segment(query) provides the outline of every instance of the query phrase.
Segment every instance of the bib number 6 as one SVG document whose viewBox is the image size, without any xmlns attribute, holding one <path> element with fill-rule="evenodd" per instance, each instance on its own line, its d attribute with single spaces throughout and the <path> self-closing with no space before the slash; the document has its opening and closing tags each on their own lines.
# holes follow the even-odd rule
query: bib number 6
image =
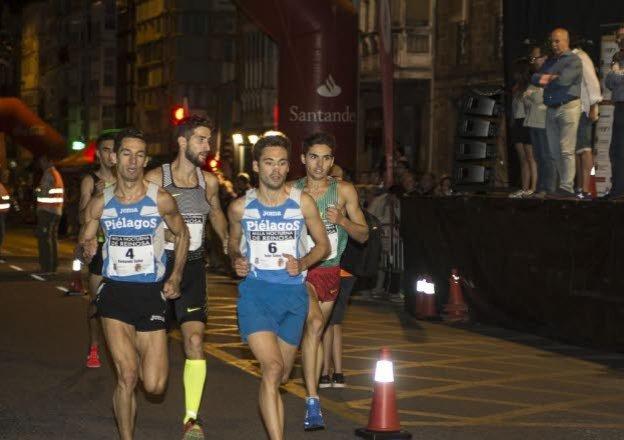
<svg viewBox="0 0 624 440">
<path fill-rule="evenodd" d="M 277 252 L 277 248 L 276 243 L 269 243 L 268 246 L 268 251 L 271 253 L 275 253 Z"/>
</svg>

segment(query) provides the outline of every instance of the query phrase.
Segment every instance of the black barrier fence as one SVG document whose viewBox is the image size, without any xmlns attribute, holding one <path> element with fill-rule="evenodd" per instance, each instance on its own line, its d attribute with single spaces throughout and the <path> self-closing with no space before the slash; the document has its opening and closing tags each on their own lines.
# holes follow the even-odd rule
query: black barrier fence
<svg viewBox="0 0 624 440">
<path fill-rule="evenodd" d="M 506 198 L 457 196 L 444 198 L 406 198 L 401 201 L 401 227 L 405 256 L 404 288 L 406 295 L 414 295 L 416 279 L 419 274 L 431 274 L 437 287 L 439 307 L 446 301 L 451 268 L 457 268 L 466 280 L 464 292 L 472 312 L 478 320 L 529 331 L 579 344 L 620 350 L 624 349 L 624 203 L 601 201 L 510 200 Z"/>
</svg>

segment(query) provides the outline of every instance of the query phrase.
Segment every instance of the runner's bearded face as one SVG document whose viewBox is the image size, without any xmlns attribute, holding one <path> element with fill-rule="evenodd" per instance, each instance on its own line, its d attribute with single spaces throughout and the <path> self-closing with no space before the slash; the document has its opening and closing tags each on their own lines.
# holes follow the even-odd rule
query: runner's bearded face
<svg viewBox="0 0 624 440">
<path fill-rule="evenodd" d="M 206 127 L 196 127 L 193 134 L 187 141 L 187 145 L 184 153 L 187 160 L 188 160 L 196 166 L 201 168 L 205 163 L 211 148 L 209 143 L 211 136 L 211 130 Z"/>
<path fill-rule="evenodd" d="M 143 170 L 147 163 L 146 143 L 137 138 L 124 138 L 116 155 L 117 163 L 117 175 L 125 181 L 134 182 L 141 180 L 143 177 Z"/>
<path fill-rule="evenodd" d="M 282 147 L 267 147 L 263 149 L 262 154 L 258 161 L 253 162 L 254 170 L 258 173 L 260 182 L 268 188 L 274 190 L 280 189 L 283 186 L 289 171 L 289 162 L 288 153 L 286 149 Z"/>
<path fill-rule="evenodd" d="M 329 174 L 330 170 L 334 163 L 334 158 L 332 150 L 329 146 L 322 144 L 316 144 L 311 146 L 306 154 L 302 156 L 302 161 L 306 168 L 306 175 L 310 178 L 317 180 L 325 179 Z"/>
<path fill-rule="evenodd" d="M 104 167 L 108 169 L 112 169 L 114 165 L 114 158 L 113 160 L 114 152 L 114 140 L 106 140 L 102 142 L 98 147 L 97 153 L 98 159 L 102 167 Z"/>
</svg>

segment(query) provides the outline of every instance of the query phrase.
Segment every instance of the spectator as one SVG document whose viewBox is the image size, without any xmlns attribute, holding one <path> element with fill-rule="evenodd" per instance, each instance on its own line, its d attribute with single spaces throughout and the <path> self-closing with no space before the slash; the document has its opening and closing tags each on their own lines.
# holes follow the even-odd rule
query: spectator
<svg viewBox="0 0 624 440">
<path fill-rule="evenodd" d="M 429 196 L 434 195 L 434 191 L 436 186 L 436 176 L 432 173 L 428 172 L 423 174 L 419 180 L 417 191 L 419 195 Z"/>
<path fill-rule="evenodd" d="M 343 168 L 336 164 L 333 164 L 329 172 L 329 176 L 337 180 L 343 180 L 345 174 Z"/>
<path fill-rule="evenodd" d="M 555 154 L 548 144 L 546 129 L 546 107 L 543 101 L 543 88 L 529 84 L 523 95 L 523 100 L 526 114 L 524 124 L 528 128 L 537 169 L 537 178 L 536 191 L 532 197 L 539 198 L 544 198 L 546 194 L 554 194 L 556 190 L 556 169 Z M 533 74 L 541 68 L 547 56 L 542 53 L 541 48 L 536 46 L 531 51 L 529 61 Z"/>
<path fill-rule="evenodd" d="M 526 113 L 523 97 L 528 87 L 530 79 L 530 64 L 525 60 L 520 60 L 515 63 L 514 70 L 514 85 L 512 91 L 512 110 L 513 120 L 511 128 L 511 139 L 519 158 L 521 175 L 521 189 L 510 194 L 509 197 L 514 198 L 519 198 L 531 196 L 536 191 L 537 177 L 537 166 L 534 158 L 533 149 L 530 138 L 529 128 L 525 125 Z"/>
<path fill-rule="evenodd" d="M 449 196 L 453 195 L 452 182 L 450 175 L 443 175 L 440 180 L 439 184 L 436 188 L 435 193 L 436 196 Z"/>
<path fill-rule="evenodd" d="M 406 171 L 403 175 L 400 182 L 403 192 L 405 196 L 409 196 L 414 194 L 418 192 L 418 187 L 415 175 L 412 171 Z"/>
<path fill-rule="evenodd" d="M 576 54 L 580 59 L 582 63 L 582 72 L 581 93 L 580 97 L 581 105 L 581 112 L 577 136 L 576 153 L 576 169 L 577 195 L 583 199 L 591 199 L 590 186 L 590 174 L 593 167 L 593 125 L 599 119 L 598 105 L 602 100 L 600 83 L 596 74 L 595 66 L 588 54 L 579 47 L 576 47 L 572 52 Z"/>
<path fill-rule="evenodd" d="M 234 189 L 238 197 L 244 196 L 248 189 L 251 189 L 251 180 L 249 174 L 244 172 L 240 172 L 236 177 L 234 184 Z"/>
<path fill-rule="evenodd" d="M 39 257 L 40 270 L 44 275 L 56 273 L 58 262 L 58 229 L 63 209 L 64 191 L 64 184 L 61 176 L 52 163 L 44 154 L 37 159 L 37 164 L 43 172 L 39 185 L 36 189 L 37 201 L 37 224 L 36 235 L 38 239 Z"/>
<path fill-rule="evenodd" d="M 611 69 L 607 74 L 605 81 L 605 85 L 612 93 L 611 99 L 614 104 L 614 111 L 611 142 L 609 152 L 611 162 L 612 176 L 612 184 L 610 196 L 619 197 L 624 195 L 624 24 L 616 32 L 616 40 L 620 50 L 614 54 Z"/>
<path fill-rule="evenodd" d="M 581 110 L 580 98 L 582 77 L 582 63 L 578 56 L 570 51 L 568 30 L 557 28 L 551 34 L 551 46 L 553 53 L 553 57 L 547 60 L 539 71 L 532 76 L 532 83 L 544 87 L 544 103 L 547 107 L 546 128 L 549 147 L 558 152 L 555 156 L 560 182 L 556 195 L 563 197 L 574 197 L 575 151 L 577 134 Z"/>
</svg>

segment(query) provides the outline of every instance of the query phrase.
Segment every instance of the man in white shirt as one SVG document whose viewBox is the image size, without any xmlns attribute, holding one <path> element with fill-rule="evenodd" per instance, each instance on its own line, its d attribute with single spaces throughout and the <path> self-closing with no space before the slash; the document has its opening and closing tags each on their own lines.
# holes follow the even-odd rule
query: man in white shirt
<svg viewBox="0 0 624 440">
<path fill-rule="evenodd" d="M 576 54 L 580 59 L 582 63 L 581 102 L 581 112 L 577 134 L 576 155 L 576 178 L 577 196 L 582 199 L 591 199 L 590 184 L 590 174 L 593 167 L 593 125 L 599 119 L 598 105 L 602 100 L 600 83 L 596 74 L 595 66 L 588 54 L 579 47 L 571 51 Z"/>
</svg>

